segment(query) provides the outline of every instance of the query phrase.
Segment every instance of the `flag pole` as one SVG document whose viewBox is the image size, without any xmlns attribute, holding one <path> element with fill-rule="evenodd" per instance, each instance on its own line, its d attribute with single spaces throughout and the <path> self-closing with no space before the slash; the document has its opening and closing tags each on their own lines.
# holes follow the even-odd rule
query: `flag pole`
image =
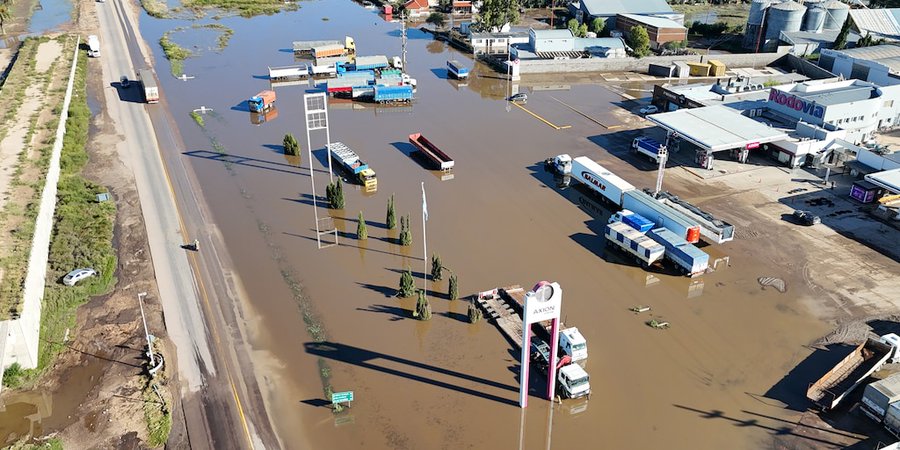
<svg viewBox="0 0 900 450">
<path fill-rule="evenodd" d="M 422 214 L 423 230 L 423 243 L 424 263 L 425 269 L 423 273 L 423 290 L 426 297 L 427 297 L 427 277 L 428 272 L 427 268 L 428 262 L 427 245 L 426 232 L 427 210 L 427 206 L 424 187 L 424 180 L 421 184 L 423 199 L 423 210 Z"/>
</svg>

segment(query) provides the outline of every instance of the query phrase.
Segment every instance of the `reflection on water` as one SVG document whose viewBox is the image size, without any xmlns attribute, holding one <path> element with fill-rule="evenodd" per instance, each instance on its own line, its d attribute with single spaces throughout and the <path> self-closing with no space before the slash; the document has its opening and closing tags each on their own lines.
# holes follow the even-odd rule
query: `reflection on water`
<svg viewBox="0 0 900 450">
<path fill-rule="evenodd" d="M 72 5 L 71 0 L 40 0 L 37 8 L 31 18 L 26 33 L 40 35 L 53 30 L 71 20 L 72 10 Z M 101 5 L 102 8 L 110 5 Z"/>
</svg>

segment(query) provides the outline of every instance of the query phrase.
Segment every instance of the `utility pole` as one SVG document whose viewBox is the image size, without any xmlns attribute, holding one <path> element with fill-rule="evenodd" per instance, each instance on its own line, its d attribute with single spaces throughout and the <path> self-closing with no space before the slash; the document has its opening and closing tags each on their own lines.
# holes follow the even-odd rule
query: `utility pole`
<svg viewBox="0 0 900 450">
<path fill-rule="evenodd" d="M 404 10 L 401 14 L 401 41 L 402 49 L 401 53 L 403 72 L 408 73 L 406 54 L 407 56 L 406 46 L 407 42 L 406 23 L 406 13 Z"/>
<path fill-rule="evenodd" d="M 661 191 L 665 167 L 667 159 L 668 153 L 667 146 L 664 145 L 659 147 L 657 155 L 659 164 L 657 177 L 655 189 L 654 194 L 655 198 L 659 193 Z"/>
<path fill-rule="evenodd" d="M 146 338 L 148 347 L 148 353 L 150 360 L 150 368 L 152 369 L 156 366 L 155 361 L 153 350 L 151 337 L 148 330 L 145 317 L 143 305 L 143 298 L 148 294 L 145 292 L 138 293 L 138 297 L 141 315 Z"/>
</svg>

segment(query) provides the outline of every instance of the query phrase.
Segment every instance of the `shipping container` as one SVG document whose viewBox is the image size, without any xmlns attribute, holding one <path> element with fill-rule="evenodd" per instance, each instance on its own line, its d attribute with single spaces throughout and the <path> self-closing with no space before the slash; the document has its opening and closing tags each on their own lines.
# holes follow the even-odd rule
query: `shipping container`
<svg viewBox="0 0 900 450">
<path fill-rule="evenodd" d="M 900 402 L 894 402 L 889 405 L 883 423 L 885 428 L 895 436 L 900 438 Z"/>
<path fill-rule="evenodd" d="M 651 221 L 627 209 L 623 209 L 623 210 L 613 214 L 609 219 L 609 223 L 620 221 L 625 223 L 640 232 L 645 233 L 655 227 L 655 224 Z"/>
<path fill-rule="evenodd" d="M 704 77 L 709 75 L 710 68 L 710 64 L 706 63 L 686 62 L 690 69 L 690 76 L 702 76 Z"/>
<path fill-rule="evenodd" d="M 375 56 L 357 56 L 355 63 L 355 70 L 366 70 L 381 69 L 389 66 L 388 59 L 385 55 L 377 55 Z"/>
<path fill-rule="evenodd" d="M 654 222 L 657 227 L 663 227 L 677 234 L 690 243 L 698 243 L 700 236 L 700 226 L 694 221 L 682 213 L 639 190 L 631 190 L 623 194 L 622 207 L 638 214 Z"/>
<path fill-rule="evenodd" d="M 665 228 L 656 228 L 648 232 L 647 236 L 665 247 L 665 258 L 671 261 L 684 273 L 689 276 L 699 275 L 705 272 L 708 267 L 709 257 L 707 254 L 686 241 L 678 235 Z"/>
<path fill-rule="evenodd" d="M 862 402 L 862 409 L 864 413 L 877 422 L 881 422 L 885 416 L 889 405 L 900 400 L 900 374 L 896 374 L 887 378 L 873 382 L 865 387 Z"/>
<path fill-rule="evenodd" d="M 607 200 L 616 205 L 621 206 L 624 193 L 636 189 L 632 185 L 589 158 L 582 156 L 573 159 L 571 175 L 576 180 L 584 184 Z"/>
<path fill-rule="evenodd" d="M 640 261 L 642 267 L 648 267 L 661 259 L 664 255 L 666 251 L 664 247 L 630 226 L 622 222 L 614 222 L 607 225 L 605 232 L 608 247 L 614 246 L 628 253 L 636 258 Z"/>
<path fill-rule="evenodd" d="M 343 44 L 329 44 L 315 47 L 312 50 L 313 55 L 316 59 L 324 57 L 331 57 L 340 56 L 346 54 L 346 50 Z"/>
<path fill-rule="evenodd" d="M 456 60 L 448 60 L 447 63 L 448 73 L 454 78 L 460 79 L 467 78 L 469 74 L 469 69 Z"/>
<path fill-rule="evenodd" d="M 379 103 L 400 102 L 410 102 L 413 97 L 413 91 L 411 86 L 390 86 L 376 85 L 374 88 L 374 101 Z"/>
<path fill-rule="evenodd" d="M 314 48 L 319 47 L 334 45 L 340 45 L 342 41 L 336 40 L 319 40 L 315 41 L 293 41 L 293 51 L 298 54 L 312 54 Z"/>
<path fill-rule="evenodd" d="M 716 60 L 708 60 L 710 67 L 708 75 L 711 76 L 721 77 L 725 76 L 726 67 L 724 63 L 720 61 Z"/>
</svg>

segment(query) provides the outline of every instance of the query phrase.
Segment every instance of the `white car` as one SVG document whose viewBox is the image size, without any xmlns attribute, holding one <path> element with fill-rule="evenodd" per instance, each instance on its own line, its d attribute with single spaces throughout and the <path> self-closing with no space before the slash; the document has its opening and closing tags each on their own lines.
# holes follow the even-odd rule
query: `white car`
<svg viewBox="0 0 900 450">
<path fill-rule="evenodd" d="M 659 112 L 659 110 L 657 106 L 653 105 L 649 105 L 643 107 L 639 109 L 639 113 L 642 115 L 654 114 Z"/>
<path fill-rule="evenodd" d="M 97 274 L 95 270 L 91 268 L 79 268 L 81 269 L 76 269 L 68 273 L 63 279 L 63 283 L 68 286 L 73 286 L 82 280 L 88 278 Z"/>
</svg>

